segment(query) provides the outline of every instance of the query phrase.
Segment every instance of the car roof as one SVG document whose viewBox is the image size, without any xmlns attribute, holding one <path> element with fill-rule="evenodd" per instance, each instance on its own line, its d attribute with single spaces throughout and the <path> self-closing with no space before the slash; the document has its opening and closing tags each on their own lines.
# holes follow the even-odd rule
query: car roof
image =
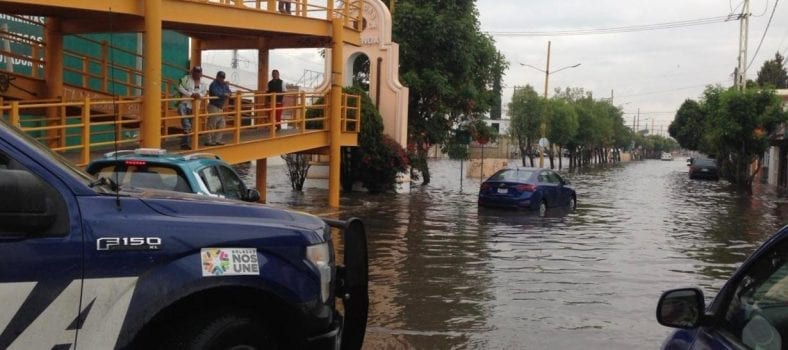
<svg viewBox="0 0 788 350">
<path fill-rule="evenodd" d="M 102 158 L 93 161 L 88 165 L 88 169 L 97 164 L 105 165 L 120 161 L 136 160 L 148 162 L 154 164 L 170 164 L 178 166 L 193 167 L 198 167 L 215 164 L 227 164 L 218 156 L 211 153 L 203 153 L 183 154 L 167 153 L 166 150 L 152 149 L 137 149 L 133 150 L 124 150 L 106 153 Z"/>
</svg>

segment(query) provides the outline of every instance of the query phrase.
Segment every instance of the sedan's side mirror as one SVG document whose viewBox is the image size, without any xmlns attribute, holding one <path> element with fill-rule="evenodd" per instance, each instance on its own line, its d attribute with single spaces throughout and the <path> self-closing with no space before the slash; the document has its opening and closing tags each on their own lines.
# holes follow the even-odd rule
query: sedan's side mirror
<svg viewBox="0 0 788 350">
<path fill-rule="evenodd" d="M 668 327 L 688 329 L 695 328 L 701 325 L 705 311 L 705 302 L 702 291 L 696 288 L 687 288 L 666 291 L 661 296 L 658 304 L 656 313 L 658 322 L 663 325 Z"/>
<path fill-rule="evenodd" d="M 254 189 L 246 189 L 246 191 L 244 194 L 243 200 L 249 202 L 255 202 L 259 201 L 260 197 L 260 194 L 258 190 Z"/>
<path fill-rule="evenodd" d="M 0 174 L 0 191 L 3 195 L 3 200 L 0 200 L 0 236 L 18 236 L 22 234 L 40 234 L 52 226 L 58 216 L 54 205 L 55 199 L 49 197 L 48 185 L 35 175 L 25 170 L 1 169 Z"/>
</svg>

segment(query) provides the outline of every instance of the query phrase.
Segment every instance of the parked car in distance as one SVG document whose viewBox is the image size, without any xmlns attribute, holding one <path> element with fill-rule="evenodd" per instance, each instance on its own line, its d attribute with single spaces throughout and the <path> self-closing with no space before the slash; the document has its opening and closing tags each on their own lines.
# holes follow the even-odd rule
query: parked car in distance
<svg viewBox="0 0 788 350">
<path fill-rule="evenodd" d="M 575 210 L 577 203 L 577 197 L 575 189 L 557 173 L 548 169 L 517 167 L 503 169 L 498 171 L 487 179 L 481 184 L 478 199 L 478 206 L 485 207 L 521 208 L 537 210 L 540 215 L 544 215 L 548 207 L 568 207 Z"/>
<path fill-rule="evenodd" d="M 209 153 L 200 153 L 184 155 L 167 153 L 166 150 L 141 148 L 143 149 L 128 150 L 106 153 L 104 157 L 93 161 L 86 166 L 86 172 L 97 177 L 110 179 L 117 182 L 120 187 L 125 188 L 133 187 L 194 193 L 217 197 L 242 200 L 252 202 L 259 200 L 260 196 L 259 191 L 247 187 L 232 167 L 217 156 Z"/>
<path fill-rule="evenodd" d="M 689 165 L 689 179 L 706 179 L 718 181 L 720 179 L 719 168 L 715 160 L 708 158 L 691 158 Z"/>
<path fill-rule="evenodd" d="M 673 159 L 672 154 L 668 152 L 662 152 L 661 156 L 661 160 L 666 161 L 672 161 Z"/>
<path fill-rule="evenodd" d="M 780 230 L 764 243 L 744 262 L 723 286 L 707 309 L 702 291 L 696 288 L 687 288 L 670 290 L 663 293 L 657 305 L 656 316 L 660 324 L 678 329 L 669 336 L 662 345 L 662 349 L 690 350 L 699 349 L 788 349 L 788 225 Z"/>
</svg>

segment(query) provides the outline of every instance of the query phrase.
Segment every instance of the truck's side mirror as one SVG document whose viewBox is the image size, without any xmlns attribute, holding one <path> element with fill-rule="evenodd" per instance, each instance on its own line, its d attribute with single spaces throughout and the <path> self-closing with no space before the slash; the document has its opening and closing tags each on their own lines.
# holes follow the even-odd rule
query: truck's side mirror
<svg viewBox="0 0 788 350">
<path fill-rule="evenodd" d="M 245 193 L 244 194 L 243 200 L 249 202 L 255 202 L 259 201 L 260 197 L 260 194 L 258 190 L 254 189 L 246 189 Z"/>
<path fill-rule="evenodd" d="M 57 211 L 55 207 L 56 198 L 50 198 L 52 191 L 42 180 L 35 175 L 25 170 L 0 169 L 0 191 L 3 195 L 3 200 L 0 200 L 0 237 L 18 236 L 22 234 L 42 234 L 53 225 L 57 217 Z"/>
<path fill-rule="evenodd" d="M 686 288 L 671 290 L 663 293 L 658 303 L 657 312 L 657 319 L 660 324 L 668 327 L 689 329 L 699 327 L 703 319 L 705 308 L 705 303 L 702 291 L 695 288 Z"/>
</svg>

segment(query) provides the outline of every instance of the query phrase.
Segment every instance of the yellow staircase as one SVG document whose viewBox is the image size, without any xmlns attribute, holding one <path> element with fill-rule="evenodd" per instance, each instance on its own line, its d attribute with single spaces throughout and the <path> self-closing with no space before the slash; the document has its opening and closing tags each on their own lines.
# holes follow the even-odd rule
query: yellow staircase
<svg viewBox="0 0 788 350">
<path fill-rule="evenodd" d="M 332 48 L 332 91 L 324 96 L 301 92 L 287 93 L 294 103 L 283 107 L 292 119 L 281 121 L 289 127 L 281 130 L 271 116 L 276 113 L 273 94 L 237 88 L 229 106 L 223 113 L 229 125 L 221 131 L 229 142 L 224 146 L 202 147 L 200 137 L 206 133 L 201 127 L 209 115 L 204 107 L 208 100 L 194 100 L 196 108 L 191 152 L 214 152 L 233 164 L 258 159 L 258 187 L 265 199 L 265 158 L 296 152 L 328 155 L 337 160 L 332 166 L 329 184 L 329 206 L 338 207 L 338 155 L 340 146 L 355 146 L 360 128 L 360 97 L 340 93 L 343 69 L 340 61 L 342 44 L 360 45 L 363 0 L 337 1 L 295 0 L 291 14 L 279 13 L 274 0 L 119 0 L 105 1 L 83 0 L 22 0 L 0 2 L 0 14 L 23 20 L 46 17 L 44 40 L 16 35 L 8 30 L 0 30 L 0 42 L 14 42 L 0 47 L 0 53 L 8 59 L 26 61 L 31 70 L 24 73 L 10 71 L 0 64 L 0 112 L 2 116 L 82 166 L 99 154 L 115 148 L 126 149 L 153 145 L 175 151 L 182 133 L 179 128 L 181 116 L 172 107 L 181 99 L 170 95 L 172 82 L 161 79 L 161 67 L 170 63 L 161 62 L 161 50 L 154 44 L 161 41 L 161 29 L 174 30 L 191 37 L 192 65 L 198 65 L 202 50 L 258 49 L 261 70 L 257 81 L 267 82 L 267 50 L 281 48 Z M 91 41 L 80 33 L 144 32 L 147 52 L 140 55 L 146 68 L 142 70 L 116 64 L 109 55 L 109 42 L 95 42 L 102 47 L 98 56 L 63 50 L 62 37 L 68 35 Z M 81 84 L 64 84 L 62 77 L 67 71 L 80 77 Z M 83 62 L 81 70 L 63 66 L 65 57 Z M 123 86 L 127 93 L 122 95 L 110 90 Z M 25 46 L 24 54 L 17 48 Z"/>
</svg>

